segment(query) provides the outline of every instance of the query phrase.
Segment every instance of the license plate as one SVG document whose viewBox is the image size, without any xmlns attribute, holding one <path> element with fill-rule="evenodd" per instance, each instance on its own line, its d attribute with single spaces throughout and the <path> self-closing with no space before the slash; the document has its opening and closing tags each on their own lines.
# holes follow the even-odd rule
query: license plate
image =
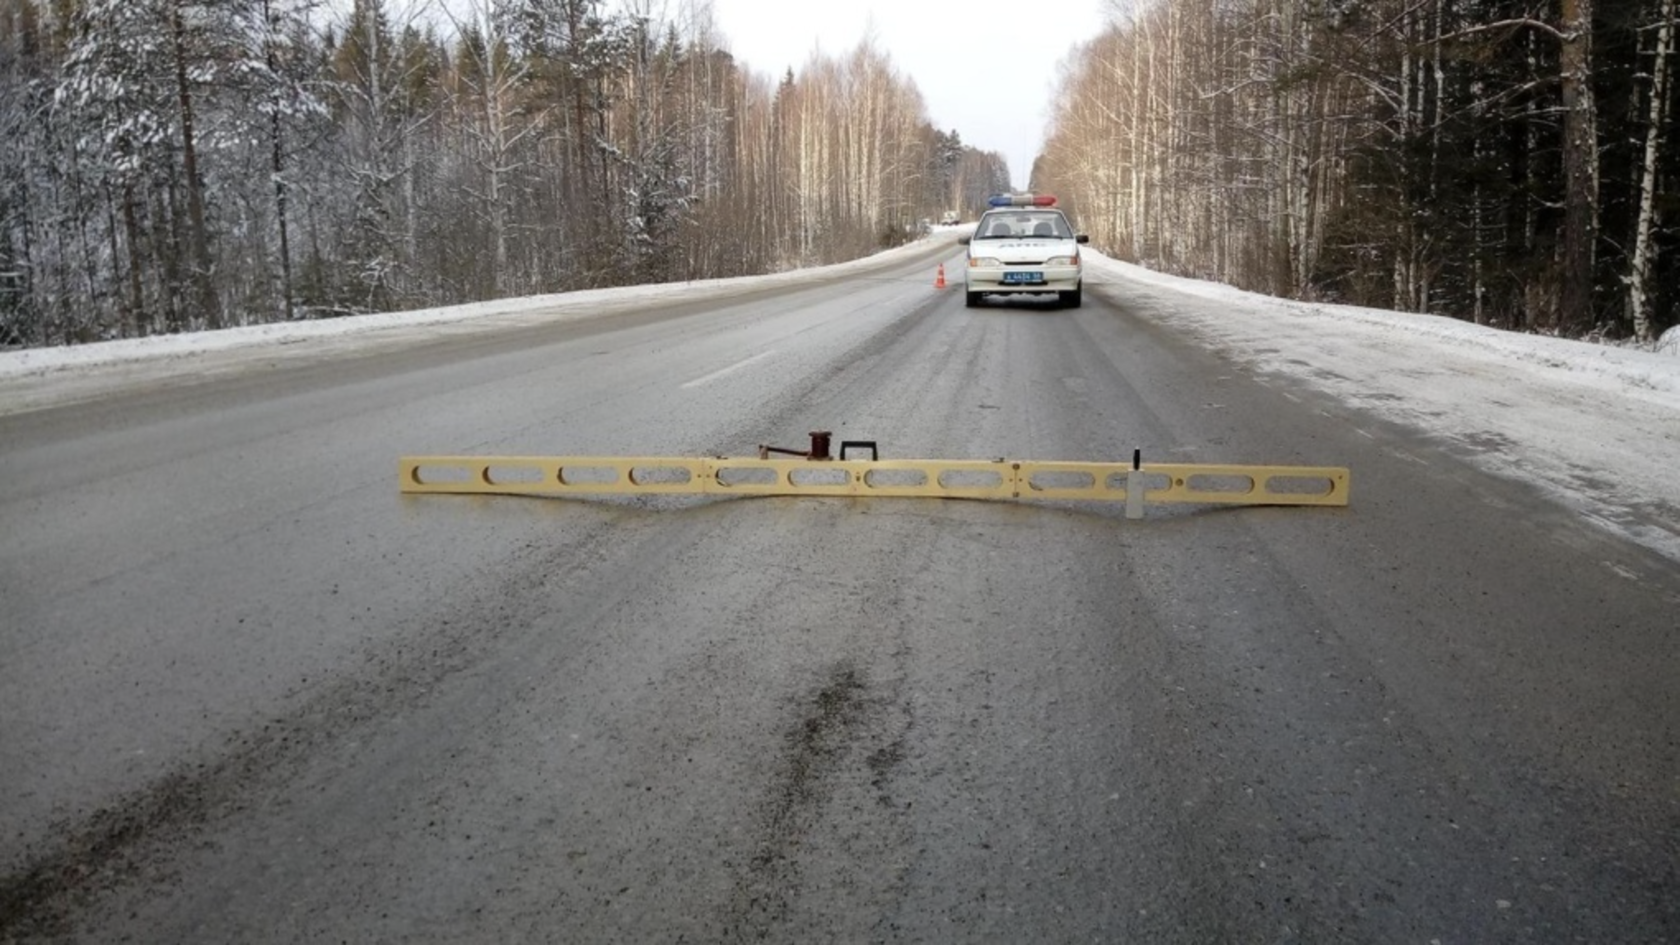
<svg viewBox="0 0 1680 945">
<path fill-rule="evenodd" d="M 1035 284 L 1044 282 L 1043 272 L 1033 271 L 1009 271 L 1002 274 L 1002 282 L 1006 284 Z"/>
</svg>

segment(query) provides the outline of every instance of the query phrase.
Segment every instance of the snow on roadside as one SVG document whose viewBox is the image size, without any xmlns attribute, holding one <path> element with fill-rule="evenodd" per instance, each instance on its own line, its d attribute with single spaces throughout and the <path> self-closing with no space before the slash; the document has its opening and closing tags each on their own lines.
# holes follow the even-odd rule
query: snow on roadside
<svg viewBox="0 0 1680 945">
<path fill-rule="evenodd" d="M 389 313 L 230 328 L 218 331 L 163 335 L 60 347 L 0 351 L 0 416 L 97 398 L 140 387 L 177 385 L 287 363 L 309 362 L 496 329 L 587 319 L 634 311 L 657 303 L 729 298 L 777 285 L 794 286 L 879 270 L 928 253 L 936 241 L 925 238 L 868 257 L 843 263 L 760 276 L 597 289 Z M 940 236 L 963 227 L 934 227 Z"/>
<path fill-rule="evenodd" d="M 1288 376 L 1367 413 L 1439 438 L 1486 472 L 1525 481 L 1593 521 L 1680 562 L 1680 376 L 1680 359 L 1648 351 L 1502 331 L 1444 317 L 1275 299 L 1218 284 L 1168 276 L 1092 253 L 1088 265 L 1087 283 L 1147 317 L 1250 362 L 1258 371 Z"/>
<path fill-rule="evenodd" d="M 1655 347 L 1656 353 L 1680 357 L 1680 325 L 1675 325 L 1666 330 L 1658 339 Z"/>
<path fill-rule="evenodd" d="M 650 302 L 722 298 L 769 286 L 801 284 L 885 266 L 928 251 L 930 243 L 925 238 L 851 262 L 765 275 L 596 289 L 387 313 L 237 327 L 217 331 L 152 336 L 69 346 L 0 351 L 0 380 L 129 362 L 177 359 L 244 348 L 269 348 L 332 339 L 340 346 L 370 346 L 404 338 L 512 325 L 578 319 L 630 310 Z M 963 229 L 958 227 L 935 227 L 936 231 Z"/>
</svg>

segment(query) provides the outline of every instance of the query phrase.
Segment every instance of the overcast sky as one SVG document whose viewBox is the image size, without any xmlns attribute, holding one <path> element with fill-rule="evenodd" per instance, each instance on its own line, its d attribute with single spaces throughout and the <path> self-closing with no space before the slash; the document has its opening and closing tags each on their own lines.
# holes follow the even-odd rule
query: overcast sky
<svg viewBox="0 0 1680 945">
<path fill-rule="evenodd" d="M 825 0 L 818 2 L 780 0 L 713 0 L 714 21 L 736 58 L 762 74 L 778 78 L 791 66 L 797 73 L 815 49 L 836 58 L 852 50 L 872 27 L 878 48 L 889 55 L 900 72 L 914 80 L 926 102 L 930 120 L 938 129 L 957 131 L 968 145 L 1005 155 L 1016 187 L 1024 190 L 1044 137 L 1059 66 L 1074 48 L 1100 33 L 1111 0 L 968 0 L 956 3 L 937 3 L 927 0 Z"/>
</svg>

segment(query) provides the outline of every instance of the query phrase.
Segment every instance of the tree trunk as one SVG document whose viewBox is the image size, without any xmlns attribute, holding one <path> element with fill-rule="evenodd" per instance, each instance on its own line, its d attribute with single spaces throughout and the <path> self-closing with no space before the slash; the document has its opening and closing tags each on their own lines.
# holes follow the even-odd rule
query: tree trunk
<svg viewBox="0 0 1680 945">
<path fill-rule="evenodd" d="M 1649 110 L 1639 195 L 1639 208 L 1628 282 L 1628 307 L 1637 341 L 1648 343 L 1654 339 L 1649 300 L 1649 288 L 1654 252 L 1652 233 L 1655 222 L 1656 177 L 1664 141 L 1668 74 L 1667 59 L 1673 50 L 1676 0 L 1662 0 L 1652 71 Z"/>
<path fill-rule="evenodd" d="M 154 320 L 146 315 L 141 270 L 143 264 L 140 249 L 140 235 L 136 212 L 134 191 L 132 183 L 124 183 L 123 189 L 122 211 L 124 240 L 128 256 L 126 269 L 127 273 L 128 308 L 137 330 L 143 317 L 146 322 L 145 329 L 148 334 L 157 327 Z"/>
<path fill-rule="evenodd" d="M 271 117 L 271 165 L 276 204 L 282 278 L 281 285 L 285 318 L 290 321 L 295 319 L 292 267 L 291 263 L 289 241 L 288 196 L 283 174 L 284 170 L 280 115 L 277 110 Z"/>
<path fill-rule="evenodd" d="M 1523 328 L 1533 332 L 1556 311 L 1557 300 L 1549 296 L 1538 273 L 1536 264 L 1539 235 L 1539 208 L 1536 196 L 1541 190 L 1537 159 L 1540 137 L 1539 106 L 1531 95 L 1524 105 L 1524 148 L 1522 154 L 1524 173 L 1524 189 L 1523 258 L 1531 262 L 1523 293 Z M 1526 79 L 1531 82 L 1538 81 L 1539 67 L 1537 47 L 1538 37 L 1531 31 L 1525 38 Z"/>
<path fill-rule="evenodd" d="M 1561 0 L 1564 35 L 1559 66 L 1564 110 L 1565 220 L 1561 254 L 1561 307 L 1559 328 L 1580 332 L 1594 323 L 1593 298 L 1594 259 L 1598 211 L 1597 125 L 1591 77 L 1592 0 Z"/>
<path fill-rule="evenodd" d="M 193 102 L 187 75 L 185 29 L 181 8 L 185 0 L 175 0 L 171 5 L 171 28 L 175 61 L 175 77 L 180 108 L 183 163 L 189 218 L 188 238 L 193 270 L 192 281 L 196 297 L 195 304 L 210 329 L 220 329 L 223 324 L 211 275 L 211 264 L 203 203 L 202 184 L 198 169 L 195 136 Z"/>
<path fill-rule="evenodd" d="M 271 169 L 275 196 L 278 232 L 280 244 L 281 285 L 284 315 L 287 321 L 295 320 L 293 282 L 289 245 L 288 197 L 284 176 L 284 160 L 282 130 L 279 102 L 271 102 L 273 109 L 270 119 Z M 266 65 L 274 76 L 280 75 L 272 41 L 273 19 L 269 0 L 263 0 L 262 11 L 266 32 L 264 39 Z"/>
</svg>

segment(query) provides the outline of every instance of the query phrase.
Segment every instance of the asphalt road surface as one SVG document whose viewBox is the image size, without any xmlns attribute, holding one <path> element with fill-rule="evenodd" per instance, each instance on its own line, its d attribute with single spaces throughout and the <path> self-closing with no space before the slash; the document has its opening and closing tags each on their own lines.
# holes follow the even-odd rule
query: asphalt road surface
<svg viewBox="0 0 1680 945">
<path fill-rule="evenodd" d="M 273 942 L 1674 942 L 1680 936 L 1680 578 L 1670 561 L 1593 529 L 1520 484 L 1474 471 L 1458 447 L 1384 423 L 1166 331 L 1159 314 L 1196 301 L 1125 283 L 1088 287 L 1085 308 L 964 306 L 956 289 L 934 290 L 932 256 L 853 278 L 232 371 L 213 370 L 0 418 L 0 941 Z M 885 458 L 1145 460 L 1348 465 L 1354 473 L 1349 509 L 1156 507 L 1140 522 L 1107 505 L 902 499 L 506 498 L 398 495 L 397 457 L 425 453 L 749 455 L 759 443 L 800 447 L 813 429 L 879 442 Z"/>
</svg>

